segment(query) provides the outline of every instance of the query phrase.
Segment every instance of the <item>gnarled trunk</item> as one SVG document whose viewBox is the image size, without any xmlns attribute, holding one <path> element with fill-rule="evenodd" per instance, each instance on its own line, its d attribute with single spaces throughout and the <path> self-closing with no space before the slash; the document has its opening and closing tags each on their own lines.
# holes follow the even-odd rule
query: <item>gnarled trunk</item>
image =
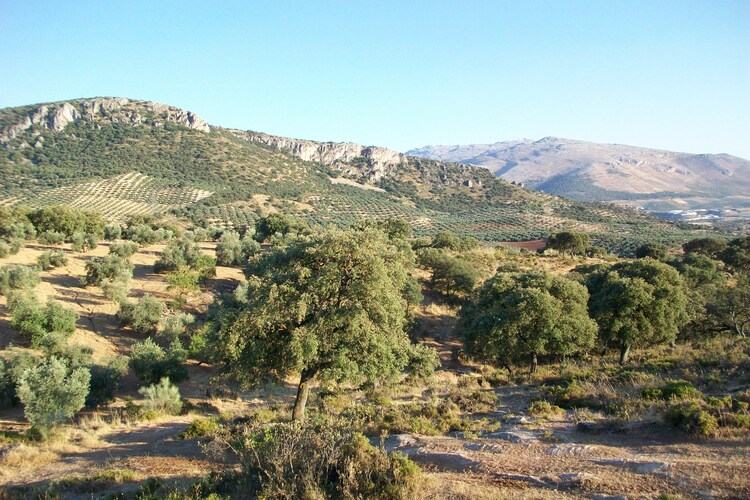
<svg viewBox="0 0 750 500">
<path fill-rule="evenodd" d="M 621 347 L 620 352 L 620 363 L 621 365 L 627 363 L 629 359 L 630 349 L 630 345 L 625 345 Z"/>
<path fill-rule="evenodd" d="M 305 410 L 310 388 L 316 372 L 313 370 L 306 369 L 302 371 L 292 415 L 292 421 L 300 421 L 305 419 Z"/>
</svg>

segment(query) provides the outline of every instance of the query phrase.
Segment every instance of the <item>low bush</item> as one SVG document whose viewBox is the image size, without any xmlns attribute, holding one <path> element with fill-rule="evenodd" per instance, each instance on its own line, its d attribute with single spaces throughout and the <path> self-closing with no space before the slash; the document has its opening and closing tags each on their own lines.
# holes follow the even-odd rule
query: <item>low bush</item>
<svg viewBox="0 0 750 500">
<path fill-rule="evenodd" d="M 141 342 L 135 343 L 132 348 L 129 365 L 142 383 L 147 384 L 153 384 L 165 377 L 176 383 L 186 379 L 188 375 L 187 368 L 184 363 L 187 357 L 187 353 L 178 342 L 174 342 L 167 351 L 149 338 Z"/>
<path fill-rule="evenodd" d="M 68 255 L 63 251 L 57 250 L 59 251 L 46 251 L 37 257 L 37 264 L 43 271 L 66 266 L 68 262 Z"/>
<path fill-rule="evenodd" d="M 454 387 L 447 396 L 447 400 L 456 405 L 460 411 L 468 413 L 484 413 L 496 410 L 498 400 L 497 396 L 492 392 L 480 389 L 475 381 L 474 384 Z"/>
<path fill-rule="evenodd" d="M 0 267 L 0 294 L 6 296 L 13 291 L 18 290 L 29 290 L 35 287 L 40 281 L 38 269 L 34 267 L 13 264 Z"/>
<path fill-rule="evenodd" d="M 139 389 L 139 393 L 144 397 L 143 407 L 148 411 L 159 414 L 174 415 L 179 414 L 183 405 L 178 388 L 170 382 L 169 378 L 163 377 L 158 383 Z"/>
<path fill-rule="evenodd" d="M 121 378 L 127 373 L 128 365 L 128 359 L 124 357 L 117 357 L 101 365 L 91 365 L 90 370 L 91 376 L 89 393 L 86 399 L 86 407 L 92 408 L 113 402 L 119 386 Z"/>
<path fill-rule="evenodd" d="M 75 327 L 78 316 L 74 311 L 67 309 L 58 303 L 50 299 L 45 307 L 40 306 L 35 298 L 25 295 L 20 295 L 12 298 L 8 306 L 12 312 L 11 325 L 24 338 L 29 341 L 32 347 L 43 348 L 47 350 L 53 350 L 62 345 L 67 338 L 75 331 Z"/>
<path fill-rule="evenodd" d="M 706 409 L 703 403 L 696 401 L 684 401 L 672 405 L 668 409 L 665 415 L 666 422 L 675 427 L 697 436 L 704 437 L 714 437 L 718 430 L 719 424 L 717 419 L 710 413 Z"/>
<path fill-rule="evenodd" d="M 544 418 L 562 415 L 565 413 L 565 410 L 547 401 L 536 401 L 531 403 L 527 410 L 527 412 L 530 416 Z"/>
<path fill-rule="evenodd" d="M 440 364 L 440 360 L 435 349 L 422 344 L 415 344 L 411 350 L 410 355 L 409 362 L 406 368 L 407 372 L 412 379 L 419 380 L 424 380 L 429 378 Z"/>
<path fill-rule="evenodd" d="M 124 242 L 112 243 L 109 247 L 109 254 L 114 255 L 126 259 L 130 257 L 136 253 L 139 248 L 138 244 L 131 242 L 126 241 Z"/>
<path fill-rule="evenodd" d="M 216 418 L 197 418 L 190 423 L 186 430 L 179 434 L 179 438 L 184 439 L 188 439 L 198 437 L 214 437 L 222 427 Z"/>
<path fill-rule="evenodd" d="M 43 245 L 59 245 L 63 244 L 66 238 L 65 234 L 61 232 L 51 231 L 44 231 L 39 233 L 37 238 L 39 243 Z"/>
<path fill-rule="evenodd" d="M 84 406 L 85 400 L 89 390 L 90 372 L 84 368 L 78 368 L 71 371 L 63 360 L 53 356 L 35 367 L 27 369 L 20 378 L 17 391 L 19 398 L 24 405 L 24 414 L 32 426 L 43 432 L 71 417 Z"/>
<path fill-rule="evenodd" d="M 236 439 L 236 448 L 241 468 L 239 488 L 248 497 L 259 498 L 409 498 L 413 496 L 420 471 L 419 467 L 404 456 L 396 452 L 389 455 L 385 450 L 373 447 L 365 437 L 350 430 L 329 425 L 299 424 L 279 424 L 271 428 L 251 426 L 244 428 Z"/>
<path fill-rule="evenodd" d="M 115 254 L 104 257 L 96 257 L 86 262 L 85 268 L 86 276 L 81 279 L 82 286 L 100 286 L 105 279 L 114 280 L 124 275 L 131 277 L 134 267 L 127 259 Z"/>
<path fill-rule="evenodd" d="M 137 303 L 133 303 L 126 301 L 121 302 L 116 316 L 123 324 L 131 327 L 135 332 L 145 334 L 152 334 L 157 332 L 164 312 L 164 305 L 154 298 L 146 294 L 139 299 Z"/>
</svg>

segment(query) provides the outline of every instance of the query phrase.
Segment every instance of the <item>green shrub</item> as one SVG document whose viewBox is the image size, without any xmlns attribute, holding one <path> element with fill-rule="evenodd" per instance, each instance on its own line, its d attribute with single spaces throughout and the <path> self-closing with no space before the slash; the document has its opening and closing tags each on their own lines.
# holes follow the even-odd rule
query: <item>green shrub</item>
<svg viewBox="0 0 750 500">
<path fill-rule="evenodd" d="M 11 291 L 18 290 L 29 290 L 35 287 L 40 281 L 39 273 L 36 268 L 27 266 L 13 264 L 0 267 L 0 294 L 7 296 Z"/>
<path fill-rule="evenodd" d="M 120 303 L 120 307 L 117 313 L 117 317 L 123 324 L 131 327 L 135 332 L 145 334 L 152 334 L 157 332 L 160 323 L 164 312 L 164 308 L 163 304 L 146 293 L 137 303 L 133 303 L 125 301 Z"/>
<path fill-rule="evenodd" d="M 0 238 L 0 258 L 5 257 L 9 255 L 14 255 L 18 253 L 23 246 L 24 240 L 20 238 L 13 238 L 9 240 L 3 239 L 5 238 Z"/>
<path fill-rule="evenodd" d="M 527 412 L 530 416 L 537 417 L 548 417 L 560 415 L 565 413 L 565 410 L 547 401 L 535 401 L 528 407 Z"/>
<path fill-rule="evenodd" d="M 242 264 L 243 258 L 243 249 L 239 234 L 233 231 L 225 231 L 218 240 L 216 246 L 216 260 L 218 265 L 227 266 Z"/>
<path fill-rule="evenodd" d="M 92 408 L 113 402 L 119 386 L 120 379 L 127 373 L 128 361 L 127 357 L 117 357 L 101 365 L 94 365 L 90 367 L 91 378 L 90 381 L 90 390 L 86 400 L 86 406 Z"/>
<path fill-rule="evenodd" d="M 48 350 L 53 349 L 61 344 L 75 331 L 75 327 L 78 316 L 74 311 L 65 308 L 58 303 L 50 299 L 45 307 L 40 306 L 35 298 L 25 295 L 18 295 L 11 300 L 9 306 L 12 312 L 11 326 L 19 332 L 21 336 L 30 342 L 33 347 L 43 347 Z"/>
<path fill-rule="evenodd" d="M 187 238 L 173 239 L 165 247 L 155 264 L 154 268 L 156 273 L 173 271 L 181 267 L 193 267 L 202 253 L 199 247 L 194 241 Z"/>
<path fill-rule="evenodd" d="M 113 223 L 107 225 L 104 229 L 104 238 L 109 241 L 113 241 L 122 238 L 122 226 L 117 223 Z"/>
<path fill-rule="evenodd" d="M 127 259 L 117 255 L 110 255 L 103 257 L 95 257 L 87 261 L 85 266 L 86 276 L 81 279 L 82 286 L 100 286 L 105 279 L 114 280 L 121 279 L 125 275 L 131 277 L 134 267 Z"/>
<path fill-rule="evenodd" d="M 428 379 L 434 372 L 437 367 L 440 366 L 440 360 L 436 350 L 423 344 L 417 344 L 412 347 L 410 354 L 409 363 L 405 369 L 411 378 L 418 380 Z"/>
<path fill-rule="evenodd" d="M 132 242 L 125 241 L 125 242 L 112 243 L 109 247 L 109 254 L 114 255 L 126 259 L 134 255 L 138 251 L 139 247 L 136 243 Z"/>
<path fill-rule="evenodd" d="M 182 439 L 188 439 L 198 437 L 211 437 L 217 434 L 221 426 L 215 418 L 197 418 L 190 423 L 186 430 L 182 432 L 179 436 Z"/>
<path fill-rule="evenodd" d="M 84 250 L 85 244 L 85 235 L 80 232 L 74 232 L 70 238 L 71 246 L 72 250 L 76 252 L 80 252 Z"/>
<path fill-rule="evenodd" d="M 186 379 L 188 374 L 185 364 L 187 353 L 178 342 L 174 342 L 167 351 L 150 339 L 135 343 L 132 348 L 129 365 L 142 383 L 147 384 L 154 384 L 166 376 L 175 383 Z"/>
<path fill-rule="evenodd" d="M 121 303 L 126 302 L 132 286 L 132 273 L 127 269 L 120 269 L 114 276 L 101 279 L 100 286 L 104 295 L 110 300 L 116 303 Z"/>
<path fill-rule="evenodd" d="M 132 226 L 129 225 L 127 230 L 124 235 L 126 239 L 129 239 L 142 246 L 155 244 L 170 239 L 175 235 L 172 231 L 162 228 L 155 229 L 147 224 L 139 224 Z"/>
<path fill-rule="evenodd" d="M 174 415 L 179 414 L 183 406 L 178 387 L 172 384 L 168 377 L 163 377 L 158 383 L 139 389 L 139 393 L 144 397 L 143 407 L 148 411 L 169 415 Z"/>
<path fill-rule="evenodd" d="M 56 357 L 52 356 L 35 367 L 27 369 L 20 378 L 18 389 L 18 397 L 24 405 L 24 414 L 32 426 L 42 430 L 46 430 L 72 416 L 83 407 L 89 390 L 90 372 L 84 368 L 78 368 L 70 371 L 64 361 Z"/>
<path fill-rule="evenodd" d="M 68 262 L 68 255 L 63 251 L 60 250 L 56 251 L 44 251 L 37 259 L 37 264 L 43 271 L 66 266 Z"/>
<path fill-rule="evenodd" d="M 38 234 L 38 240 L 40 244 L 45 245 L 60 245 L 64 243 L 66 236 L 63 232 L 49 231 L 43 231 Z"/>
<path fill-rule="evenodd" d="M 697 436 L 704 437 L 714 437 L 718 431 L 719 423 L 715 416 L 708 412 L 702 402 L 693 400 L 676 403 L 669 407 L 665 415 L 666 422 L 675 427 Z"/>
<path fill-rule="evenodd" d="M 176 340 L 187 331 L 188 326 L 195 322 L 195 315 L 184 313 L 177 314 L 173 314 L 165 317 L 162 323 L 162 329 L 159 333 L 160 337 L 172 342 Z"/>
<path fill-rule="evenodd" d="M 662 389 L 662 396 L 665 400 L 688 399 L 703 399 L 703 394 L 692 385 L 689 381 L 683 380 L 671 380 Z"/>
</svg>

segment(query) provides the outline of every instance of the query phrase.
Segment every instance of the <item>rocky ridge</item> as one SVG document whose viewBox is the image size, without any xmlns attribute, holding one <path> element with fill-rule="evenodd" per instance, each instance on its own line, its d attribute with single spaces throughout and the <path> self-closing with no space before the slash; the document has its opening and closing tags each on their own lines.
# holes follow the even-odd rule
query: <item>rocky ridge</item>
<svg viewBox="0 0 750 500">
<path fill-rule="evenodd" d="M 70 124 L 83 121 L 94 122 L 124 123 L 134 126 L 143 126 L 164 127 L 168 122 L 203 132 L 210 132 L 210 127 L 202 118 L 193 112 L 159 103 L 114 97 L 102 97 L 98 98 L 81 99 L 31 106 L 29 110 L 20 116 L 16 122 L 6 126 L 0 132 L 0 143 L 5 144 L 25 131 L 46 129 L 61 133 Z"/>
<path fill-rule="evenodd" d="M 405 164 L 405 155 L 393 150 L 382 147 L 372 146 L 364 146 L 352 143 L 321 142 L 276 136 L 261 133 L 233 131 L 235 135 L 240 138 L 261 143 L 283 151 L 304 160 L 319 163 L 337 168 L 347 175 L 365 176 L 372 181 L 376 181 L 390 174 L 400 165 Z"/>
</svg>

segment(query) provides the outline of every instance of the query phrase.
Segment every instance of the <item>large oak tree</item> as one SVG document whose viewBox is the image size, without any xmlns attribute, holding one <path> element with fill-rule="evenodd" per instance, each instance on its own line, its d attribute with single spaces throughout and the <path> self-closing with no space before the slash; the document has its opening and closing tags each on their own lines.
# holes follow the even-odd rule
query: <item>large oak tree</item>
<svg viewBox="0 0 750 500">
<path fill-rule="evenodd" d="M 585 274 L 584 281 L 590 293 L 589 312 L 599 325 L 601 338 L 605 345 L 619 349 L 621 363 L 626 363 L 631 349 L 674 341 L 678 331 L 688 320 L 685 286 L 683 280 L 677 271 L 668 265 L 649 258 L 627 261 L 608 266 L 598 266 L 588 269 L 581 267 L 576 270 Z"/>
<path fill-rule="evenodd" d="M 409 362 L 412 346 L 404 329 L 407 321 L 407 292 L 413 290 L 413 279 L 406 273 L 414 261 L 408 244 L 390 239 L 381 231 L 371 228 L 346 231 L 330 230 L 260 257 L 249 266 L 247 285 L 214 314 L 207 337 L 208 353 L 236 382 L 249 384 L 270 376 L 283 377 L 299 372 L 300 378 L 292 419 L 302 420 L 311 383 L 316 379 L 332 382 L 362 383 L 383 380 L 400 372 Z"/>
<path fill-rule="evenodd" d="M 584 352 L 592 346 L 596 337 L 597 325 L 587 314 L 588 293 L 585 287 L 569 279 L 542 272 L 500 272 L 480 288 L 475 299 L 467 302 L 462 309 L 459 317 L 458 330 L 464 341 L 466 351 L 470 356 L 508 366 L 511 361 L 528 361 L 532 372 L 536 370 L 538 356 L 548 354 L 561 356 Z"/>
</svg>

